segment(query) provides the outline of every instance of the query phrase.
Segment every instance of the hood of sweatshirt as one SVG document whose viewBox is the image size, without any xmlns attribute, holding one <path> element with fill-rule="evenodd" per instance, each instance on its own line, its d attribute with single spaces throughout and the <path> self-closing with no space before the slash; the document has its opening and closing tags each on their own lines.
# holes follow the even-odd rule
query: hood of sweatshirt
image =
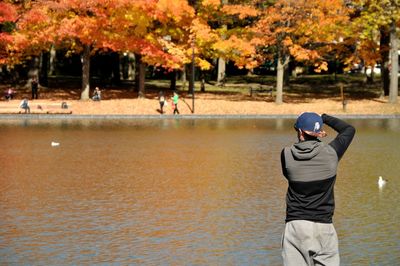
<svg viewBox="0 0 400 266">
<path fill-rule="evenodd" d="M 319 140 L 307 140 L 309 141 L 305 141 L 299 142 L 293 145 L 290 149 L 292 154 L 295 159 L 300 160 L 307 160 L 311 159 L 317 155 L 319 153 L 323 146 L 323 142 Z"/>
</svg>

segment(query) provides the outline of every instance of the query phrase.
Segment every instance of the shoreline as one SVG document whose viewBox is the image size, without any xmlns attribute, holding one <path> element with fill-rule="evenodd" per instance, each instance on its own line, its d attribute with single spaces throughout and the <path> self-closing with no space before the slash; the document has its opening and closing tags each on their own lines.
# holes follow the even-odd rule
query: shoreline
<svg viewBox="0 0 400 266">
<path fill-rule="evenodd" d="M 153 120 L 170 119 L 178 120 L 176 119 L 188 120 L 195 119 L 199 120 L 201 119 L 205 120 L 212 119 L 229 119 L 233 120 L 250 119 L 266 119 L 264 120 L 273 119 L 296 119 L 299 115 L 287 114 L 278 115 L 274 114 L 252 115 L 195 115 L 197 114 L 191 115 L 118 115 L 114 114 L 110 115 L 78 115 L 68 114 L 70 115 L 62 114 L 0 114 L 0 121 L 15 120 L 128 120 L 126 119 L 135 120 L 147 120 L 145 119 Z M 333 114 L 337 117 L 347 119 L 400 119 L 400 114 L 359 114 Z"/>
<path fill-rule="evenodd" d="M 387 103 L 387 99 L 383 98 L 363 99 L 353 99 L 348 101 L 345 107 L 339 99 L 330 99 L 305 98 L 296 100 L 287 98 L 283 104 L 275 104 L 271 99 L 263 97 L 249 99 L 236 95 L 229 98 L 207 94 L 204 94 L 200 97 L 196 98 L 194 106 L 194 113 L 192 113 L 193 107 L 191 99 L 186 97 L 181 97 L 178 107 L 181 114 L 173 116 L 170 100 L 164 110 L 164 114 L 159 110 L 160 106 L 157 98 L 133 99 L 108 99 L 100 101 L 63 99 L 61 98 L 29 100 L 31 114 L 26 114 L 19 108 L 20 100 L 0 101 L 0 120 L 31 119 L 76 119 L 95 119 L 99 120 L 124 119 L 239 119 L 267 119 L 296 118 L 301 112 L 315 112 L 320 114 L 325 113 L 343 118 L 368 119 L 400 119 L 400 103 L 393 104 Z M 65 109 L 61 109 L 63 101 L 69 106 Z"/>
</svg>

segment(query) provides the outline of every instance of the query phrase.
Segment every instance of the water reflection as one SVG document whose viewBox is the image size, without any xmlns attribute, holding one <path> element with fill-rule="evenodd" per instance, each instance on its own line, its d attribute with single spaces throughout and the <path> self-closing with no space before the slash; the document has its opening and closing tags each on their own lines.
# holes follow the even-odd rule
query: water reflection
<svg viewBox="0 0 400 266">
<path fill-rule="evenodd" d="M 0 125 L 0 140 L 2 144 L 0 186 L 0 264 L 25 265 L 137 264 L 158 265 L 280 265 L 280 239 L 284 220 L 286 183 L 281 174 L 279 156 L 282 147 L 296 140 L 291 119 L 274 120 L 201 120 L 155 119 L 143 121 L 116 120 L 110 121 L 88 120 L 33 121 L 25 122 L 13 121 Z M 353 120 L 359 134 L 340 165 L 336 190 L 337 208 L 334 218 L 340 241 L 343 265 L 395 265 L 399 263 L 400 234 L 398 224 L 400 210 L 397 203 L 400 199 L 398 170 L 400 122 L 389 120 Z M 377 180 L 379 174 L 390 181 L 380 192 Z M 61 144 L 54 148 L 49 144 L 55 140 Z M 335 134 L 328 131 L 330 138 Z"/>
</svg>

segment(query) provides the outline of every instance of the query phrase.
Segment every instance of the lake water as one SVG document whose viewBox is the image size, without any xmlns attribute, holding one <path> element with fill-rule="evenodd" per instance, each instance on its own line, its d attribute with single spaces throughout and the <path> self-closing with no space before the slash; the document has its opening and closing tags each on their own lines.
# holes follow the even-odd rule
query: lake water
<svg viewBox="0 0 400 266">
<path fill-rule="evenodd" d="M 281 265 L 280 244 L 281 234 L 284 227 L 286 182 L 280 170 L 280 150 L 296 140 L 292 119 L 206 119 L 202 120 L 180 119 L 125 120 L 40 120 L 2 121 L 0 125 L 0 265 Z M 342 265 L 400 265 L 400 119 L 347 120 L 357 128 L 357 135 L 340 164 L 335 190 L 336 204 L 334 223 L 339 236 Z M 390 181 L 382 190 L 377 187 L 378 175 Z M 334 131 L 328 130 L 327 142 L 333 137 Z M 51 146 L 51 141 L 58 142 L 59 146 Z"/>
</svg>

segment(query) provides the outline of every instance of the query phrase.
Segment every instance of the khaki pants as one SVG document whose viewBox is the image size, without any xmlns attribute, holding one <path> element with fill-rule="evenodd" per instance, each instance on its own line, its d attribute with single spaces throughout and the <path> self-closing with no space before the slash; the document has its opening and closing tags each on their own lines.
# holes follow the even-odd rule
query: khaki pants
<svg viewBox="0 0 400 266">
<path fill-rule="evenodd" d="M 336 266 L 340 265 L 340 262 L 338 246 L 338 238 L 333 224 L 318 223 L 304 220 L 295 220 L 295 221 L 286 222 L 285 231 L 282 238 L 282 251 L 283 261 L 285 266 L 318 265 Z"/>
</svg>

